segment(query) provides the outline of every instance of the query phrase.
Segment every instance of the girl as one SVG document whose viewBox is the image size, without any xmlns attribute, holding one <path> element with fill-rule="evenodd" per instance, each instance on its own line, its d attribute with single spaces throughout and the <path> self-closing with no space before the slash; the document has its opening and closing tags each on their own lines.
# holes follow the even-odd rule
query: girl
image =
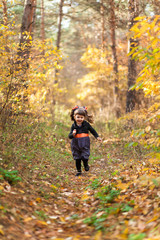
<svg viewBox="0 0 160 240">
<path fill-rule="evenodd" d="M 71 148 L 73 157 L 76 162 L 77 173 L 76 176 L 82 175 L 81 174 L 81 159 L 83 162 L 83 166 L 84 164 L 85 171 L 89 171 L 88 161 L 90 154 L 90 147 L 89 130 L 98 141 L 102 141 L 98 134 L 92 127 L 88 122 L 93 123 L 92 115 L 88 115 L 87 108 L 85 107 L 81 107 L 77 106 L 72 109 L 70 116 L 71 116 L 71 120 L 75 122 L 72 125 L 71 130 L 69 134 L 69 138 L 72 139 L 71 144 Z"/>
</svg>

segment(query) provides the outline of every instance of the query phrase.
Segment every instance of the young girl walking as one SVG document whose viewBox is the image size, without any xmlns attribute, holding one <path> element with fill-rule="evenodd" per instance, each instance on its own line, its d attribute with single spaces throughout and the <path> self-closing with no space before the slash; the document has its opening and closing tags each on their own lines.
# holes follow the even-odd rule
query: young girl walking
<svg viewBox="0 0 160 240">
<path fill-rule="evenodd" d="M 72 109 L 70 116 L 72 121 L 74 121 L 74 122 L 71 127 L 71 130 L 69 134 L 69 138 L 72 139 L 71 144 L 71 148 L 73 157 L 76 163 L 77 174 L 75 175 L 77 176 L 81 175 L 81 161 L 83 161 L 83 163 L 85 171 L 89 171 L 88 158 L 89 160 L 90 152 L 90 145 L 89 132 L 91 132 L 95 138 L 99 141 L 102 141 L 95 129 L 89 124 L 94 122 L 93 121 L 92 115 L 88 115 L 87 108 L 85 107 L 81 107 L 77 106 Z"/>
</svg>

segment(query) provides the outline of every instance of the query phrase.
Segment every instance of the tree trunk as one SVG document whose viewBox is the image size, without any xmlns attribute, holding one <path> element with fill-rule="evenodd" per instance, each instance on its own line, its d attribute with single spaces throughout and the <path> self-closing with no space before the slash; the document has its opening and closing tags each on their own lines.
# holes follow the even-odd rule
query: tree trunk
<svg viewBox="0 0 160 240">
<path fill-rule="evenodd" d="M 104 51 L 104 35 L 105 27 L 103 26 L 105 26 L 104 22 L 105 24 L 104 17 L 104 7 L 103 0 L 101 0 L 101 7 L 100 11 L 101 15 L 101 43 L 102 51 Z"/>
<path fill-rule="evenodd" d="M 3 23 L 6 27 L 7 26 L 8 20 L 7 7 L 7 0 L 2 0 L 3 8 Z"/>
<path fill-rule="evenodd" d="M 45 40 L 45 30 L 44 17 L 44 0 L 41 0 L 41 39 L 43 43 Z"/>
<path fill-rule="evenodd" d="M 153 2 L 152 2 L 155 15 L 160 15 L 160 7 L 159 0 L 153 0 Z"/>
<path fill-rule="evenodd" d="M 136 74 L 137 76 L 136 67 L 136 63 L 135 59 L 132 59 L 132 54 L 131 54 L 128 59 L 128 88 L 126 102 L 126 112 L 130 112 L 134 110 L 136 101 L 136 92 L 134 88 L 134 90 L 130 90 L 130 87 L 134 85 L 136 82 Z M 139 13 L 138 8 L 138 0 L 130 0 L 128 1 L 129 17 L 129 31 L 135 23 L 135 22 L 134 18 L 138 16 Z M 128 44 L 129 46 L 129 53 L 136 45 L 137 47 L 138 41 L 132 38 L 129 38 Z"/>
<path fill-rule="evenodd" d="M 115 113 L 117 118 L 120 117 L 120 110 L 118 106 L 119 105 L 118 96 L 119 91 L 118 86 L 118 62 L 117 58 L 116 41 L 116 36 L 115 32 L 116 26 L 115 7 L 114 0 L 109 0 L 110 8 L 110 25 L 111 43 L 113 63 L 114 81 L 114 105 Z"/>
<path fill-rule="evenodd" d="M 60 49 L 61 35 L 62 20 L 63 18 L 63 10 L 64 0 L 60 0 L 59 9 L 59 18 L 58 29 L 57 38 L 56 45 L 58 51 Z M 55 72 L 55 80 L 54 82 L 55 84 L 58 83 L 58 69 L 56 69 Z"/>
<path fill-rule="evenodd" d="M 20 43 L 18 51 L 18 55 L 21 59 L 22 60 L 18 61 L 18 64 L 22 63 L 24 64 L 23 66 L 25 69 L 28 68 L 29 64 L 27 63 L 28 57 L 29 59 L 30 49 L 32 44 L 34 27 L 35 22 L 36 4 L 36 0 L 25 0 L 25 4 L 24 9 L 22 20 L 21 31 Z M 25 43 L 25 47 L 24 45 Z"/>
<path fill-rule="evenodd" d="M 60 0 L 59 11 L 59 18 L 58 29 L 57 40 L 56 44 L 58 51 L 60 48 L 61 34 L 62 19 L 63 17 L 63 10 L 64 0 Z"/>
</svg>

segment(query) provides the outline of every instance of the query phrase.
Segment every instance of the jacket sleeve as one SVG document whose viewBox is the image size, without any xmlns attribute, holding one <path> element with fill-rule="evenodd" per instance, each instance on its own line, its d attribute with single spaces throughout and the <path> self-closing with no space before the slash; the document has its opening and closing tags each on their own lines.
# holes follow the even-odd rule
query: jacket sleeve
<svg viewBox="0 0 160 240">
<path fill-rule="evenodd" d="M 89 130 L 95 138 L 99 137 L 98 133 L 97 133 L 93 127 L 88 123 L 89 125 Z"/>
<path fill-rule="evenodd" d="M 74 126 L 72 125 L 70 132 L 68 136 L 71 140 L 72 139 L 74 138 L 73 135 Z"/>
</svg>

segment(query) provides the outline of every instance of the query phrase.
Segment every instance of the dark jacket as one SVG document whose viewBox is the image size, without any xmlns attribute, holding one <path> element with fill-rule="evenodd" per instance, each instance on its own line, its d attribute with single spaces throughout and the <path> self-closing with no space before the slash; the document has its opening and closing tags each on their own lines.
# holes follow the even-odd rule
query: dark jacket
<svg viewBox="0 0 160 240">
<path fill-rule="evenodd" d="M 75 138 L 73 136 L 73 130 L 76 129 L 76 134 L 85 133 L 89 133 L 89 131 L 92 133 L 95 138 L 99 137 L 98 133 L 97 133 L 93 127 L 86 121 L 83 121 L 82 125 L 80 128 L 76 123 L 76 122 L 73 123 L 71 127 L 71 130 L 69 134 L 69 138 L 71 139 Z"/>
</svg>

